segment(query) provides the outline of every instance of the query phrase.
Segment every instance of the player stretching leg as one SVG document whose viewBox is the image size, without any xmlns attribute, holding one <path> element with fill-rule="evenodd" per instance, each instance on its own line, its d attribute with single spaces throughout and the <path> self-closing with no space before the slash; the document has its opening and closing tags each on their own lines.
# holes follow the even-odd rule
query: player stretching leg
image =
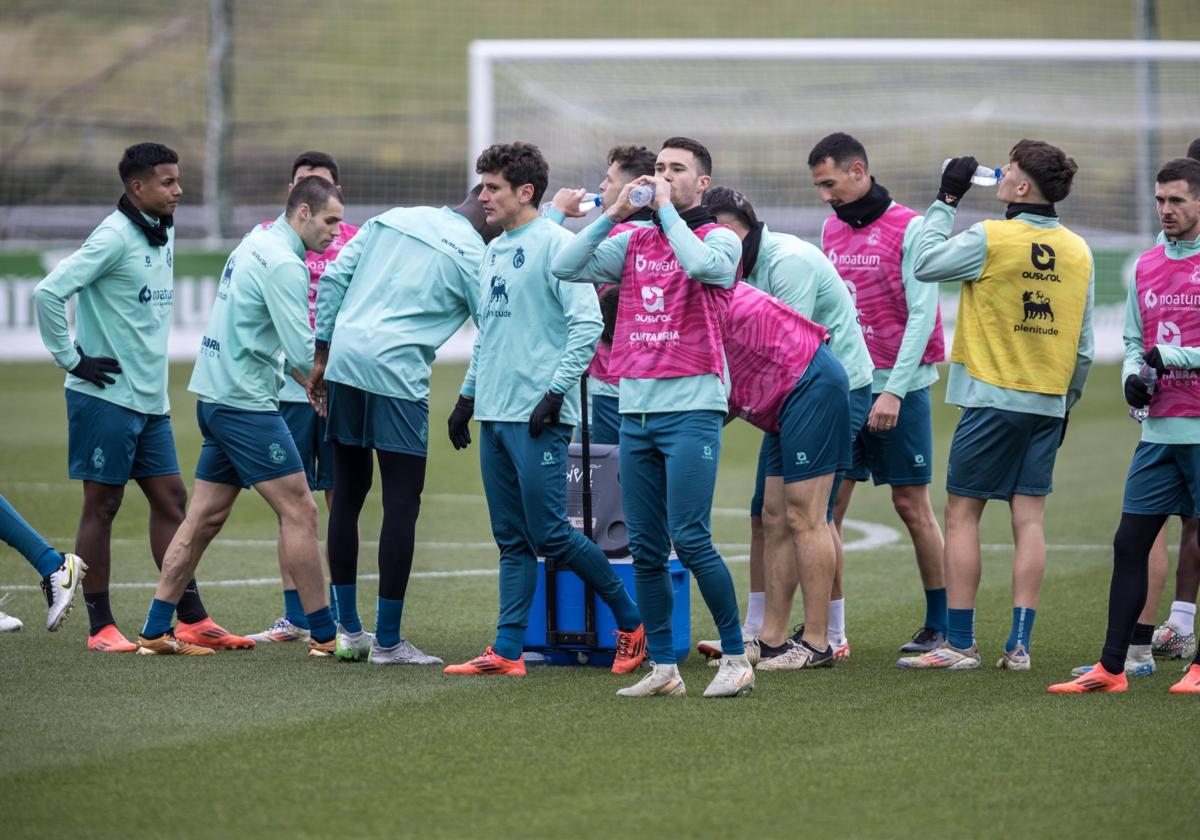
<svg viewBox="0 0 1200 840">
<path fill-rule="evenodd" d="M 456 449 L 470 445 L 469 421 L 474 413 L 480 421 L 480 465 L 493 533 L 500 550 L 500 610 L 495 643 L 471 661 L 446 667 L 446 674 L 524 674 L 523 639 L 536 586 L 537 556 L 555 557 L 593 587 L 614 614 L 619 632 L 612 671 L 625 674 L 637 668 L 645 657 L 646 637 L 638 610 L 600 548 L 570 526 L 566 516 L 566 467 L 569 441 L 580 412 L 578 382 L 593 357 L 602 326 L 596 294 L 592 290 L 558 282 L 550 273 L 551 260 L 574 237 L 557 224 L 538 215 L 538 205 L 548 183 L 548 165 L 536 146 L 520 142 L 489 147 L 475 164 L 484 186 L 478 198 L 489 224 L 499 225 L 504 232 L 487 246 L 479 276 L 478 334 L 460 396 L 448 422 L 449 436 Z"/>
<path fill-rule="evenodd" d="M 325 439 L 325 419 L 309 401 L 305 384 L 293 370 L 286 370 L 279 394 L 280 412 L 292 435 L 300 455 L 310 491 L 324 491 L 327 508 L 332 509 L 334 476 L 333 445 Z M 281 568 L 284 588 L 284 615 L 265 631 L 249 636 L 258 644 L 308 639 L 308 628 L 298 593 L 287 572 Z M 341 249 L 359 229 L 342 221 L 336 236 L 324 252 L 306 251 L 305 260 L 309 273 L 308 301 L 311 325 L 315 328 L 315 318 L 318 282 L 326 267 L 333 263 Z M 319 151 L 307 151 L 298 156 L 292 164 L 292 176 L 288 186 L 289 192 L 299 179 L 312 175 L 319 176 L 336 185 L 341 197 L 338 166 L 331 156 Z M 336 621 L 337 613 L 331 588 L 330 605 Z M 264 222 L 262 227 L 268 227 L 274 222 Z"/>
<path fill-rule="evenodd" d="M 0 539 L 22 554 L 37 571 L 42 578 L 41 586 L 47 602 L 48 612 L 46 626 L 49 631 L 57 631 L 67 617 L 76 594 L 88 568 L 78 556 L 70 553 L 60 554 L 34 529 L 28 524 L 4 497 L 0 495 Z M 0 611 L 0 632 L 18 630 L 23 626 L 22 621 Z"/>
<path fill-rule="evenodd" d="M 1166 162 L 1156 176 L 1156 201 L 1167 241 L 1140 256 L 1128 291 L 1124 332 L 1125 358 L 1123 369 L 1126 399 L 1133 408 L 1149 408 L 1126 480 L 1121 519 L 1114 540 L 1114 565 L 1110 589 L 1107 635 L 1099 663 L 1073 681 L 1049 686 L 1050 693 L 1124 692 L 1127 688 L 1126 659 L 1147 594 L 1149 553 L 1168 516 L 1200 516 L 1200 381 L 1193 371 L 1200 369 L 1200 346 L 1183 343 L 1183 337 L 1200 335 L 1200 305 L 1195 304 L 1190 278 L 1200 270 L 1200 163 L 1187 157 Z M 1171 689 L 1172 693 L 1200 693 L 1200 657 Z M 1138 372 L 1144 363 L 1154 367 L 1160 377 L 1151 396 Z M 1143 640 L 1148 636 L 1149 625 L 1143 625 Z"/>
<path fill-rule="evenodd" d="M 711 157 L 703 144 L 679 136 L 665 141 L 656 161 L 656 176 L 639 178 L 624 187 L 616 203 L 572 240 L 555 259 L 553 271 L 561 280 L 621 285 L 610 368 L 620 379 L 622 497 L 633 559 L 638 604 L 646 623 L 649 653 L 656 666 L 646 678 L 618 693 L 624 696 L 683 695 L 686 689 L 678 671 L 671 622 L 673 595 L 668 560 L 672 543 L 682 563 L 692 572 L 720 633 L 724 654 L 719 672 L 704 693 L 708 697 L 738 696 L 754 688 L 754 672 L 744 652 L 735 590 L 728 570 L 712 543 L 710 523 L 723 420 L 728 407 L 720 321 L 737 278 L 741 243 L 731 231 L 718 225 L 701 200 L 711 181 Z M 631 188 L 653 184 L 657 226 L 642 227 L 609 237 L 612 228 L 636 211 L 628 199 Z"/>
<path fill-rule="evenodd" d="M 204 441 L 198 461 L 192 502 L 167 551 L 160 579 L 138 642 L 138 654 L 211 654 L 212 650 L 180 640 L 170 629 L 177 601 L 211 540 L 219 533 L 242 487 L 255 487 L 278 516 L 278 551 L 280 565 L 296 584 L 310 628 L 309 655 L 332 657 L 334 650 L 334 624 L 327 605 L 317 532 L 317 508 L 307 484 L 296 445 L 278 410 L 278 393 L 284 370 L 290 366 L 305 375 L 310 373 L 314 338 L 308 315 L 308 271 L 303 260 L 306 250 L 323 252 L 338 233 L 343 208 L 335 186 L 317 175 L 301 179 L 290 192 L 285 213 L 268 228 L 253 230 L 231 254 L 220 280 L 189 388 L 198 397 L 197 418 Z"/>
<path fill-rule="evenodd" d="M 742 264 L 746 283 L 784 302 L 799 314 L 829 329 L 830 348 L 846 372 L 851 390 L 848 446 L 869 413 L 872 364 L 850 293 L 829 260 L 818 248 L 794 236 L 772 232 L 759 220 L 751 203 L 739 193 L 723 186 L 707 191 L 704 204 L 742 239 Z M 766 591 L 766 579 L 786 579 L 795 562 L 782 485 L 766 505 L 763 500 L 767 476 L 784 477 L 784 465 L 772 460 L 768 471 L 769 435 L 760 448 L 755 494 L 751 503 L 751 588 Z M 844 633 L 844 606 L 837 571 L 841 564 L 841 539 L 833 523 L 834 500 L 839 480 L 835 475 L 826 512 L 835 548 L 835 573 L 831 594 L 837 594 L 821 612 L 828 613 L 826 637 L 836 659 L 849 659 L 850 647 Z M 789 614 L 769 615 L 770 605 L 790 611 L 791 597 L 774 599 L 768 594 L 754 626 L 748 613 L 742 637 L 757 635 L 764 626 L 788 622 Z M 719 641 L 703 640 L 697 649 L 714 663 L 722 653 Z M 791 636 L 797 644 L 805 636 L 821 651 L 825 647 L 806 623 Z M 788 476 L 806 472 L 806 463 L 789 465 Z M 749 613 L 755 610 L 755 592 L 751 592 Z M 812 454 L 800 449 L 808 460 Z"/>
<path fill-rule="evenodd" d="M 834 510 L 839 534 L 856 482 L 872 479 L 876 485 L 890 485 L 893 505 L 911 536 L 925 599 L 925 619 L 917 631 L 899 650 L 905 653 L 923 653 L 941 646 L 946 638 L 946 603 L 942 532 L 931 507 L 928 486 L 932 480 L 932 424 L 929 388 L 938 378 L 936 363 L 944 360 L 944 345 L 937 286 L 918 282 L 912 272 L 913 244 L 923 221 L 921 215 L 898 203 L 870 176 L 864 147 L 848 134 L 836 133 L 823 138 L 811 151 L 807 163 L 822 200 L 834 209 L 822 228 L 821 245 L 852 293 L 874 368 L 871 412 L 853 444 L 853 466 L 840 487 Z M 839 567 L 835 595 L 840 594 L 842 574 Z"/>
<path fill-rule="evenodd" d="M 173 299 L 173 214 L 181 195 L 177 154 L 156 142 L 127 147 L 118 168 L 125 190 L 116 208 L 79 249 L 61 262 L 34 290 L 41 337 L 57 364 L 67 370 L 66 385 L 70 478 L 83 481 L 84 497 L 74 552 L 87 557 L 89 572 L 82 587 L 90 621 L 88 649 L 108 653 L 131 652 L 137 648 L 118 629 L 109 601 L 112 526 L 129 480 L 135 480 L 149 503 L 149 543 L 155 563 L 161 569 L 165 551 L 185 514 L 186 488 L 181 480 L 169 414 L 167 345 Z M 193 580 L 189 580 L 179 602 L 180 635 L 193 643 L 216 648 L 250 647 L 254 642 L 228 633 L 208 616 Z M 70 338 L 66 313 L 67 300 L 78 295 L 74 342 Z"/>
<path fill-rule="evenodd" d="M 426 472 L 430 364 L 437 350 L 479 308 L 478 276 L 486 242 L 499 231 L 485 223 L 476 188 L 458 207 L 395 208 L 369 220 L 321 279 L 317 310 L 316 358 L 311 383 L 319 404 L 327 389 L 328 437 L 335 451 L 335 493 L 329 528 L 328 552 L 333 586 L 338 606 L 338 657 L 351 660 L 369 659 L 372 664 L 440 664 L 442 660 L 424 653 L 399 633 L 413 557 L 416 525 Z M 363 631 L 357 608 L 358 519 L 372 485 L 373 460 L 378 461 L 383 493 L 383 515 L 378 554 L 379 575 L 375 637 Z"/>
<path fill-rule="evenodd" d="M 1059 149 L 1041 141 L 1022 140 L 1013 147 L 995 195 L 1007 205 L 1006 219 L 984 221 L 949 239 L 957 205 L 978 165 L 974 158 L 955 158 L 944 171 L 938 198 L 927 212 L 915 248 L 915 276 L 922 282 L 963 282 L 946 401 L 964 408 L 951 445 L 947 474 L 945 565 L 948 601 L 948 644 L 921 656 L 899 659 L 898 667 L 967 670 L 981 665 L 974 637 L 974 610 L 981 573 L 980 518 L 989 498 L 1009 501 L 1014 537 L 1012 625 L 998 668 L 1028 671 L 1031 634 L 1045 567 L 1044 517 L 1046 496 L 1051 492 L 1054 460 L 1066 434 L 1066 413 L 1080 399 L 1093 356 L 1092 310 L 1094 282 L 1093 259 L 1085 241 L 1060 224 L 1054 204 L 1068 195 L 1077 165 Z"/>
</svg>

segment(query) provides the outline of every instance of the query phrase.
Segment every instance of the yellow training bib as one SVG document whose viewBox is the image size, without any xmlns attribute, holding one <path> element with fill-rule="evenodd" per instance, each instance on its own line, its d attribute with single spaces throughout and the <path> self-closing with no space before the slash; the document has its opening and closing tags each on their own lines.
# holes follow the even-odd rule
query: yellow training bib
<svg viewBox="0 0 1200 840">
<path fill-rule="evenodd" d="M 982 273 L 976 281 L 963 283 L 951 360 L 963 364 L 973 378 L 1004 388 L 1045 394 L 1064 395 L 1074 372 L 1092 268 L 1091 255 L 1083 239 L 1062 226 L 1045 228 L 1016 219 L 983 221 L 988 245 Z"/>
</svg>

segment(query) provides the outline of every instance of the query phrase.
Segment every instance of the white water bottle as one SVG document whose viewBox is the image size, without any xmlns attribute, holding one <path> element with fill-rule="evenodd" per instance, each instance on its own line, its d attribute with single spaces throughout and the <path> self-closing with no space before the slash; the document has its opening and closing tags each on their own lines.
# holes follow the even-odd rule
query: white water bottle
<svg viewBox="0 0 1200 840">
<path fill-rule="evenodd" d="M 647 206 L 653 201 L 656 191 L 654 185 L 648 184 L 642 184 L 631 189 L 628 196 L 630 202 L 633 206 L 641 208 Z"/>
<path fill-rule="evenodd" d="M 585 194 L 579 206 L 579 213 L 587 213 L 601 206 L 601 195 L 589 192 Z"/>
<path fill-rule="evenodd" d="M 1155 391 L 1158 376 L 1156 369 L 1147 364 L 1143 364 L 1139 371 L 1139 376 L 1145 384 L 1147 388 L 1148 394 L 1152 397 Z M 1129 413 L 1130 417 L 1140 424 L 1150 415 L 1150 410 L 1149 405 L 1139 408 L 1130 408 Z"/>
<path fill-rule="evenodd" d="M 1001 170 L 998 168 L 991 168 L 980 164 L 971 178 L 971 183 L 980 186 L 995 186 L 1001 178 Z M 947 159 L 943 162 L 942 169 L 943 173 L 952 159 Z"/>
</svg>

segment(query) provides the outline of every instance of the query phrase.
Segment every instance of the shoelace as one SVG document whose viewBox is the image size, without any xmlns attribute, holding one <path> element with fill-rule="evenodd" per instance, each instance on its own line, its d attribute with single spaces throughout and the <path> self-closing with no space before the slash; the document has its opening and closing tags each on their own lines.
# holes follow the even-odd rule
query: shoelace
<svg viewBox="0 0 1200 840">
<path fill-rule="evenodd" d="M 616 654 L 617 658 L 630 656 L 630 649 L 632 645 L 632 634 L 617 631 L 618 638 L 617 643 Z M 0 600 L 0 605 L 4 602 Z"/>
<path fill-rule="evenodd" d="M 53 607 L 53 593 L 51 580 L 49 576 L 43 578 L 40 585 L 48 606 L 49 607 Z"/>
</svg>

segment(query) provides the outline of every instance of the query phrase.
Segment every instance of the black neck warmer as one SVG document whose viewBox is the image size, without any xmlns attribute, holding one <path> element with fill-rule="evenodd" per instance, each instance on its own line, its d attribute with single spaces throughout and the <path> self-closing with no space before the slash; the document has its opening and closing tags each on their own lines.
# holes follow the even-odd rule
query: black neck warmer
<svg viewBox="0 0 1200 840">
<path fill-rule="evenodd" d="M 1022 213 L 1041 216 L 1051 218 L 1058 218 L 1054 204 L 1044 204 L 1012 203 L 1007 206 L 1005 217 L 1011 219 Z"/>
<path fill-rule="evenodd" d="M 167 229 L 173 226 L 173 215 L 160 216 L 160 225 L 155 226 L 148 223 L 141 212 L 134 206 L 127 195 L 123 194 L 117 204 L 118 210 L 143 232 L 151 246 L 161 247 L 167 244 L 168 238 Z"/>
<path fill-rule="evenodd" d="M 700 227 L 709 224 L 716 224 L 716 218 L 705 205 L 701 204 L 695 207 L 683 212 L 679 214 L 680 216 L 691 230 L 695 230 Z M 653 216 L 655 225 L 662 229 L 661 222 L 656 211 Z"/>
<path fill-rule="evenodd" d="M 763 231 L 765 226 L 763 222 L 759 222 L 751 229 L 742 242 L 742 271 L 743 277 L 750 275 L 753 271 L 759 255 Z"/>
<path fill-rule="evenodd" d="M 870 189 L 862 198 L 834 207 L 834 212 L 839 219 L 856 229 L 864 227 L 874 222 L 884 214 L 892 202 L 889 192 L 872 178 L 872 184 Z"/>
</svg>

